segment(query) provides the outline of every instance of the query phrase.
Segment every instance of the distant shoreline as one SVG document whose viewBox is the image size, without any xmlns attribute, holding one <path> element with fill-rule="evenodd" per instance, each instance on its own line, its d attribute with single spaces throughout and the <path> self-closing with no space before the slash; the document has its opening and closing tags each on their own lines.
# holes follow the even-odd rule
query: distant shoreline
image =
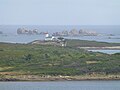
<svg viewBox="0 0 120 90">
<path fill-rule="evenodd" d="M 114 44 L 110 46 L 106 45 L 105 47 L 105 45 L 101 45 L 100 47 L 100 45 L 92 46 L 92 44 L 90 45 L 86 46 L 88 45 L 85 46 L 85 45 L 74 46 L 74 47 L 87 50 L 120 50 L 120 45 L 116 46 Z M 45 45 L 57 45 L 56 42 L 52 41 L 47 41 L 47 42 L 43 40 L 36 40 L 31 42 L 30 43 L 30 44 L 34 44 Z M 96 44 L 100 43 L 104 43 L 103 44 L 107 42 L 96 42 Z M 74 40 L 74 39 L 70 41 L 72 42 L 76 41 Z M 81 40 L 83 41 L 88 42 L 86 41 L 88 40 Z M 92 41 L 88 41 L 89 42 L 94 42 Z M 80 40 L 79 39 L 78 43 L 80 41 Z M 70 40 L 69 38 L 68 40 Z M 68 45 L 70 45 L 69 43 Z M 80 42 L 80 43 L 81 43 L 82 42 Z M 58 46 L 59 46 L 59 45 L 58 44 Z"/>
<path fill-rule="evenodd" d="M 120 46 L 110 46 L 112 47 L 107 46 L 105 47 L 77 47 L 79 48 L 89 50 L 120 50 Z"/>
<path fill-rule="evenodd" d="M 41 81 L 39 82 L 46 81 L 97 81 L 95 80 L 100 81 L 107 81 L 116 80 L 120 80 L 120 75 L 109 75 L 107 76 L 108 75 L 101 76 L 103 75 L 99 76 L 50 76 L 42 77 L 35 75 L 24 75 L 26 76 L 23 75 L 22 77 L 18 76 L 13 76 L 17 78 L 14 78 L 11 76 L 8 75 L 6 76 L 10 78 L 0 78 L 0 82 L 3 81 Z"/>
</svg>

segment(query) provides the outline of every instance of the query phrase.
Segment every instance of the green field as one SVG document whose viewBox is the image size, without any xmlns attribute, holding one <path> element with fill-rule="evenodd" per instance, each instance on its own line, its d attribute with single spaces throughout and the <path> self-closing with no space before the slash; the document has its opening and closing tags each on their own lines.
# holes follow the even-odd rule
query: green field
<svg viewBox="0 0 120 90">
<path fill-rule="evenodd" d="M 103 42 L 91 41 L 85 40 L 81 40 L 73 39 L 75 40 L 71 39 L 68 39 L 67 42 L 67 46 L 72 47 L 107 47 L 116 46 L 120 46 L 120 43 L 113 43 Z"/>
<path fill-rule="evenodd" d="M 96 74 L 102 74 L 107 75 L 112 74 L 119 75 L 120 73 L 120 53 L 118 53 L 111 55 L 100 53 L 89 52 L 85 50 L 72 47 L 66 47 L 54 46 L 46 45 L 44 46 L 40 45 L 22 44 L 14 44 L 4 43 L 0 43 L 0 72 L 1 74 L 6 72 L 11 73 L 19 73 L 27 75 L 45 75 L 58 76 L 56 75 L 70 76 L 91 74 L 95 73 Z"/>
</svg>

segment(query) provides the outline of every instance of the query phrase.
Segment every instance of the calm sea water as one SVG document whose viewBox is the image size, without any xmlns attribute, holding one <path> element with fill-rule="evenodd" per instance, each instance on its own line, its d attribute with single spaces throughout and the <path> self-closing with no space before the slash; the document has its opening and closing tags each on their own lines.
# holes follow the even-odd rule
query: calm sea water
<svg viewBox="0 0 120 90">
<path fill-rule="evenodd" d="M 120 50 L 88 50 L 91 51 L 96 52 L 100 52 L 109 54 L 120 53 Z"/>
<path fill-rule="evenodd" d="M 27 43 L 31 42 L 35 40 L 44 40 L 45 39 L 45 35 L 0 35 L 0 42 L 4 42 L 13 43 Z"/>
<path fill-rule="evenodd" d="M 71 29 L 75 29 L 79 30 L 82 29 L 90 31 L 95 31 L 99 33 L 106 34 L 120 34 L 120 25 L 0 25 L 0 31 L 3 31 L 5 33 L 16 33 L 16 30 L 19 28 L 24 28 L 32 30 L 32 29 L 36 29 L 40 32 L 45 31 L 46 33 L 46 31 L 50 33 L 57 31 L 61 31 L 65 30 L 70 31 Z"/>
<path fill-rule="evenodd" d="M 93 41 L 94 39 L 94 41 L 109 42 L 114 42 L 119 43 L 120 41 L 120 25 L 116 26 L 84 26 L 86 25 L 82 26 L 78 26 L 80 25 L 74 26 L 76 25 L 72 26 L 74 25 L 60 26 L 52 26 L 46 25 L 48 26 L 32 25 L 0 25 L 0 32 L 1 30 L 4 34 L 5 35 L 0 35 L 0 42 L 5 42 L 20 43 L 26 43 L 30 42 L 34 40 L 44 40 L 45 36 L 43 35 L 17 35 L 17 33 L 16 33 L 18 28 L 25 28 L 29 30 L 37 29 L 40 32 L 49 32 L 50 34 L 54 32 L 60 32 L 64 30 L 70 31 L 70 30 L 74 29 L 78 30 L 83 29 L 89 31 L 95 31 L 101 34 L 113 34 L 116 36 L 89 36 L 73 37 L 66 37 L 64 38 L 73 39 L 89 40 Z M 111 39 L 108 38 L 111 37 Z"/>
<path fill-rule="evenodd" d="M 4 42 L 17 43 L 27 43 L 31 42 L 35 40 L 44 40 L 45 39 L 45 35 L 13 35 L 10 34 L 6 35 L 0 35 L 0 42 Z M 116 39 L 117 38 L 119 37 L 120 38 L 120 34 L 119 36 L 112 36 L 113 39 L 109 39 L 108 36 L 87 36 L 73 37 L 65 37 L 63 38 L 70 39 L 74 39 L 87 40 L 94 41 L 105 42 L 109 42 L 120 43 L 120 39 Z"/>
<path fill-rule="evenodd" d="M 62 82 L 0 82 L 0 90 L 120 90 L 120 81 L 71 81 L 67 82 L 69 81 L 66 81 Z"/>
<path fill-rule="evenodd" d="M 45 35 L 17 35 L 16 31 L 17 31 L 18 28 L 24 28 L 32 30 L 32 29 L 36 29 L 40 32 L 47 32 L 51 33 L 56 32 L 60 32 L 64 30 L 68 30 L 69 31 L 74 28 L 78 30 L 83 29 L 90 31 L 95 31 L 102 34 L 113 34 L 116 36 L 106 36 L 108 35 L 104 36 L 87 36 L 71 37 L 65 37 L 63 38 L 70 39 L 74 39 L 87 40 L 94 41 L 105 42 L 109 42 L 120 43 L 120 26 L 71 26 L 73 25 L 69 26 L 46 26 L 30 25 L 25 26 L 27 25 L 0 25 L 0 31 L 3 31 L 4 34 L 2 35 L 0 35 L 0 42 L 4 42 L 17 43 L 27 43 L 31 42 L 35 40 L 43 40 L 45 39 Z M 108 53 L 108 54 L 120 52 L 117 50 L 111 51 L 99 50 L 99 52 L 101 52 Z M 110 37 L 112 38 L 109 38 Z"/>
</svg>

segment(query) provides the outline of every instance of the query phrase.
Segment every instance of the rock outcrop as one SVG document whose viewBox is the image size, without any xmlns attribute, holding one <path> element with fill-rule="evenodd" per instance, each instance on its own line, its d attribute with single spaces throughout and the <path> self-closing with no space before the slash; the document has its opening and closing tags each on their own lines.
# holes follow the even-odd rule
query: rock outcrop
<svg viewBox="0 0 120 90">
<path fill-rule="evenodd" d="M 27 34 L 28 35 L 39 34 L 37 30 L 37 29 L 32 30 L 28 30 L 24 28 L 18 28 L 17 30 L 17 34 Z"/>
</svg>

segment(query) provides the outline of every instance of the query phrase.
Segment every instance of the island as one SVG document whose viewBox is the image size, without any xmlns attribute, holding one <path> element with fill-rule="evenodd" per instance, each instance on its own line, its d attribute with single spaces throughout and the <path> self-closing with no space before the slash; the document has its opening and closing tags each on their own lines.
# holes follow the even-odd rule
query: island
<svg viewBox="0 0 120 90">
<path fill-rule="evenodd" d="M 120 80 L 120 53 L 111 54 L 107 54 L 98 52 L 92 52 L 80 47 L 119 47 L 120 43 L 111 43 L 101 42 L 91 41 L 79 40 L 67 39 L 65 40 L 67 44 L 63 46 L 57 44 L 55 45 L 47 42 L 52 42 L 50 41 L 45 41 L 41 43 L 39 40 L 34 41 L 27 44 L 9 43 L 0 43 L 0 80 L 3 81 L 56 81 L 61 81 L 65 80 L 69 81 L 74 80 Z"/>
<path fill-rule="evenodd" d="M 38 30 L 37 29 L 31 30 L 25 29 L 27 28 L 18 28 L 17 31 L 18 36 L 19 35 L 23 34 L 30 35 L 35 35 L 39 34 Z"/>
<path fill-rule="evenodd" d="M 60 32 L 55 32 L 51 35 L 56 36 L 98 36 L 100 34 L 94 31 L 87 30 L 81 29 L 80 30 L 74 29 L 69 30 L 71 31 L 65 30 L 64 30 Z"/>
<path fill-rule="evenodd" d="M 100 34 L 94 31 L 86 30 L 82 29 L 78 30 L 76 29 L 72 29 L 70 30 L 64 30 L 60 32 L 59 30 L 59 32 L 55 32 L 51 33 L 53 37 L 54 36 L 97 36 Z M 30 30 L 26 28 L 18 28 L 17 30 L 17 34 L 20 35 L 45 35 L 46 33 L 50 33 L 48 31 L 44 31 L 43 33 L 43 31 L 39 32 L 41 30 L 36 29 Z"/>
</svg>

